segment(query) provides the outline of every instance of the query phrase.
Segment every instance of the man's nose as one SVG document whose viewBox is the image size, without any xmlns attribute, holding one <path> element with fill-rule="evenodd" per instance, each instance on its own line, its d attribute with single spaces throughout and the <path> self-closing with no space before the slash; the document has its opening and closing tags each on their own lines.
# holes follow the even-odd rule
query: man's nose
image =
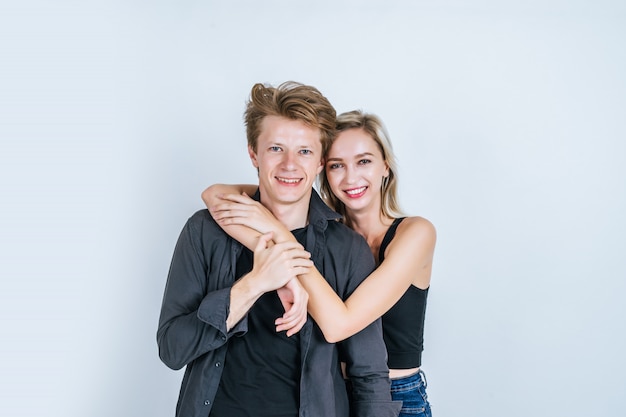
<svg viewBox="0 0 626 417">
<path fill-rule="evenodd" d="M 283 164 L 286 168 L 291 169 L 295 166 L 295 157 L 296 157 L 293 153 L 289 152 L 285 152 L 283 160 Z"/>
</svg>

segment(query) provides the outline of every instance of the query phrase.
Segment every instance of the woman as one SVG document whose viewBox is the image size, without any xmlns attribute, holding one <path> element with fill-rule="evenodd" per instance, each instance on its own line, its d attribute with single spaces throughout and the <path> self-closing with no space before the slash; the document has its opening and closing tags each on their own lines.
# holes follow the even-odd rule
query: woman
<svg viewBox="0 0 626 417">
<path fill-rule="evenodd" d="M 397 194 L 396 162 L 386 129 L 378 116 L 357 111 L 340 114 L 337 120 L 338 133 L 327 154 L 320 180 L 320 191 L 327 204 L 343 216 L 343 221 L 365 238 L 376 260 L 377 268 L 354 292 L 344 303 L 315 269 L 300 278 L 300 282 L 309 294 L 308 310 L 329 342 L 341 341 L 357 332 L 382 315 L 383 332 L 387 348 L 393 399 L 404 401 L 400 416 L 416 415 L 431 416 L 430 405 L 427 400 L 425 375 L 420 369 L 426 301 L 430 282 L 436 235 L 435 227 L 423 217 L 404 217 L 399 208 Z M 203 192 L 203 199 L 214 217 L 225 231 L 252 249 L 259 234 L 272 232 L 274 241 L 294 240 L 293 236 L 262 205 L 246 196 L 256 191 L 256 186 L 243 186 L 213 185 Z M 288 329 L 293 318 L 287 314 L 276 322 L 278 331 Z"/>
</svg>

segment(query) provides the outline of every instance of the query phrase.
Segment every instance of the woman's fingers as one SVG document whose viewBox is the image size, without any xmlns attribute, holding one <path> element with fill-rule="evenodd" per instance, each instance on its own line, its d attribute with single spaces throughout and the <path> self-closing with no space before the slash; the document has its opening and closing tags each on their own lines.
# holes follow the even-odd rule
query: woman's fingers
<svg viewBox="0 0 626 417">
<path fill-rule="evenodd" d="M 306 322 L 307 318 L 307 312 L 308 294 L 301 285 L 297 279 L 293 279 L 277 291 L 286 313 L 281 317 L 275 320 L 276 332 L 285 331 L 288 337 L 298 332 Z"/>
<path fill-rule="evenodd" d="M 255 249 L 255 253 L 261 250 L 266 249 L 273 236 L 273 232 L 269 232 L 259 236 L 259 238 Z"/>
<path fill-rule="evenodd" d="M 245 194 L 219 194 L 217 195 L 218 199 L 237 203 L 244 204 L 254 204 L 256 201 L 248 196 L 244 193 Z"/>
</svg>

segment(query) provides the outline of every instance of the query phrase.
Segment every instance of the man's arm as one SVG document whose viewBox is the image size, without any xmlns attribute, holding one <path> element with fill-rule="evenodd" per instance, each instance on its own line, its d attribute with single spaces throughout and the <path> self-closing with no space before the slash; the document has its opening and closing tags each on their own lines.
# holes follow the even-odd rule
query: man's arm
<svg viewBox="0 0 626 417">
<path fill-rule="evenodd" d="M 244 334 L 247 330 L 247 322 L 242 319 L 253 304 L 263 293 L 277 288 L 267 287 L 267 282 L 277 282 L 276 277 L 282 277 L 284 282 L 276 285 L 282 285 L 312 265 L 308 253 L 299 245 L 275 245 L 269 249 L 266 245 L 272 235 L 267 235 L 260 239 L 256 250 L 253 270 L 233 285 L 218 285 L 215 281 L 222 272 L 219 264 L 231 261 L 231 245 L 221 242 L 206 249 L 201 237 L 203 233 L 223 233 L 208 217 L 208 213 L 194 215 L 183 228 L 174 252 L 163 300 L 157 335 L 160 359 L 172 369 L 179 369 L 201 355 L 222 346 L 231 334 Z M 266 275 L 272 275 L 273 281 L 267 279 Z"/>
<path fill-rule="evenodd" d="M 275 290 L 286 285 L 288 281 L 295 278 L 300 274 L 305 272 L 313 266 L 309 253 L 297 242 L 284 242 L 267 247 L 272 239 L 272 232 L 259 236 L 254 253 L 253 270 L 244 276 L 233 285 L 230 296 L 230 309 L 226 323 L 227 330 L 231 330 L 245 315 L 260 296 L 267 292 Z M 275 281 L 278 276 L 283 281 Z M 268 278 L 274 278 L 273 282 Z"/>
<path fill-rule="evenodd" d="M 157 334 L 157 341 L 161 360 L 171 369 L 180 369 L 197 357 L 224 344 L 227 338 L 226 319 L 228 315 L 230 298 L 230 288 L 221 288 L 215 283 L 209 283 L 207 279 L 208 265 L 227 255 L 228 245 L 215 245 L 218 250 L 205 257 L 201 236 L 205 219 L 198 212 L 185 223 L 177 242 L 170 266 L 162 303 Z M 220 321 L 225 325 L 219 326 Z M 211 325 L 212 320 L 215 324 Z"/>
<path fill-rule="evenodd" d="M 393 417 L 398 415 L 402 403 L 391 401 L 389 371 L 387 364 L 387 353 L 382 334 L 382 326 L 381 319 L 378 319 L 356 334 L 339 343 L 339 347 L 346 362 L 346 372 L 352 386 L 351 415 L 359 417 Z M 355 239 L 345 270 L 349 276 L 347 294 L 340 294 L 345 298 L 369 275 L 374 268 L 374 260 L 365 240 Z"/>
</svg>

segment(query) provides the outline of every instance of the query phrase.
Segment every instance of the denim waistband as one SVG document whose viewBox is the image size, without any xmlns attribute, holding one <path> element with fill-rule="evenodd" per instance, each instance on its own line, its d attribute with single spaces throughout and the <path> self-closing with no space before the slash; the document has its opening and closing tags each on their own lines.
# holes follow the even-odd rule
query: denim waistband
<svg viewBox="0 0 626 417">
<path fill-rule="evenodd" d="M 427 387 L 427 383 L 426 376 L 423 370 L 421 369 L 415 373 L 408 376 L 395 379 L 391 379 L 391 383 L 392 387 L 395 386 L 402 385 L 410 383 L 414 383 L 421 382 L 424 384 L 424 387 Z"/>
</svg>

